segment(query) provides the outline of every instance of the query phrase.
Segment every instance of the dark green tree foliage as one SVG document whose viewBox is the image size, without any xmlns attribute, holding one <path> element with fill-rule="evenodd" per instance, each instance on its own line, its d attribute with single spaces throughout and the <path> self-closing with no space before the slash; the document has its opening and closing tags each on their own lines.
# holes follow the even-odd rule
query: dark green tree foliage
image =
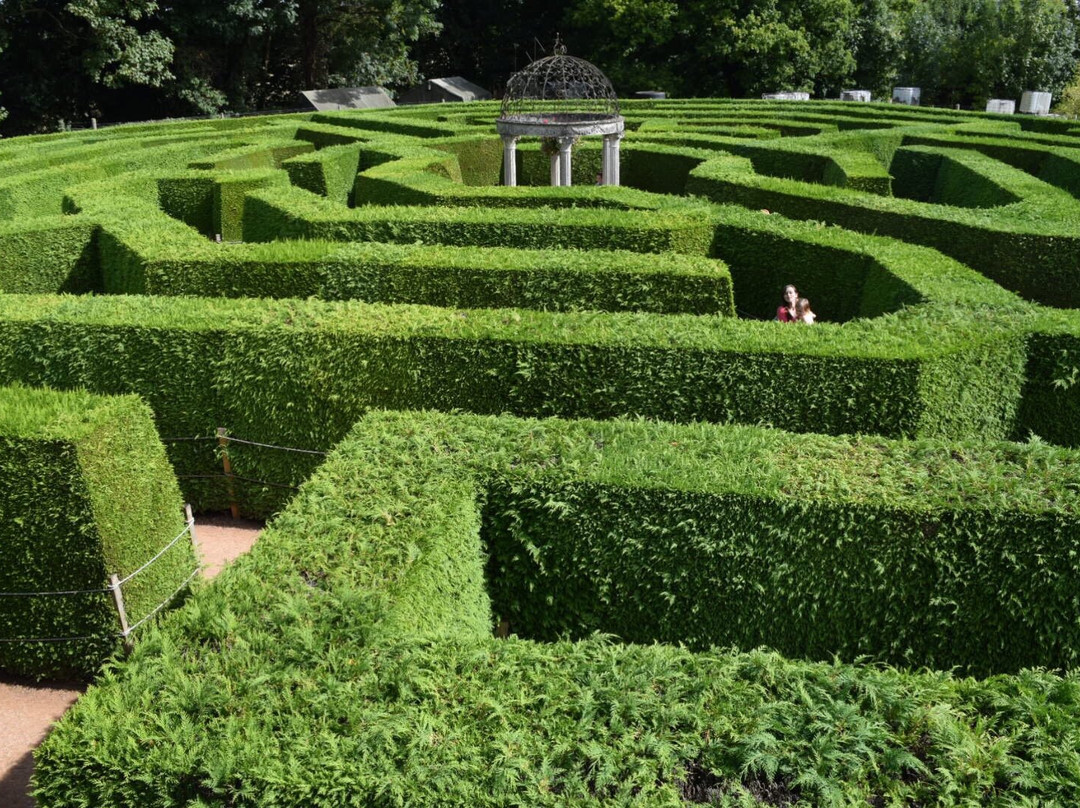
<svg viewBox="0 0 1080 808">
<path fill-rule="evenodd" d="M 979 106 L 992 97 L 1018 98 L 1024 90 L 1050 91 L 1058 96 L 1071 77 L 1076 65 L 1076 28 L 1063 0 L 930 0 L 915 6 L 908 18 L 902 43 L 903 59 L 900 80 L 923 88 L 923 102 L 945 105 Z"/>
<path fill-rule="evenodd" d="M 84 123 L 89 116 L 100 117 L 104 105 L 116 98 L 121 87 L 162 88 L 171 77 L 172 43 L 153 27 L 152 16 L 159 10 L 156 0 L 77 0 L 71 3 L 60 0 L 13 0 L 0 4 L 0 43 L 7 43 L 0 53 L 0 93 L 11 111 L 10 133 L 55 129 L 71 122 Z"/>
<path fill-rule="evenodd" d="M 886 98 L 890 96 L 891 88 L 897 81 L 902 54 L 903 16 L 895 3 L 888 0 L 859 0 L 858 5 L 858 14 L 853 27 L 854 37 L 854 56 L 857 64 L 853 79 L 854 87 L 871 90 L 873 98 Z"/>
<path fill-rule="evenodd" d="M 738 97 L 780 90 L 809 90 L 818 93 L 837 93 L 850 79 L 855 67 L 851 44 L 857 8 L 851 0 L 816 0 L 799 4 L 782 0 L 726 0 L 722 2 L 649 0 L 626 3 L 613 0 L 578 0 L 568 18 L 582 34 L 574 40 L 579 49 L 603 65 L 618 88 L 627 91 L 656 87 L 684 96 Z"/>
<path fill-rule="evenodd" d="M 301 89 L 376 84 L 407 84 L 417 78 L 417 67 L 408 50 L 416 40 L 439 29 L 434 16 L 439 0 L 350 0 L 341 3 L 322 0 L 233 0 L 162 5 L 154 0 L 16 0 L 0 4 L 0 42 L 9 44 L 0 54 L 0 90 L 13 115 L 5 134 L 47 131 L 72 123 L 83 126 L 90 116 L 112 121 L 234 110 L 296 107 Z"/>
<path fill-rule="evenodd" d="M 169 89 L 176 102 L 206 113 L 223 107 L 233 110 L 295 107 L 299 90 L 342 86 L 407 84 L 417 79 L 417 67 L 408 50 L 416 40 L 439 30 L 434 14 L 439 0 L 350 0 L 341 3 L 322 0 L 229 0 L 223 4 L 199 0 L 162 14 L 162 24 L 177 45 L 176 83 Z"/>
<path fill-rule="evenodd" d="M 556 35 L 569 29 L 563 24 L 565 15 L 573 3 L 569 0 L 473 0 L 469 2 L 442 3 L 437 15 L 442 30 L 436 35 L 426 37 L 418 43 L 417 56 L 424 74 L 431 77 L 459 74 L 495 90 L 501 89 L 511 75 L 532 60 L 549 54 Z"/>
</svg>

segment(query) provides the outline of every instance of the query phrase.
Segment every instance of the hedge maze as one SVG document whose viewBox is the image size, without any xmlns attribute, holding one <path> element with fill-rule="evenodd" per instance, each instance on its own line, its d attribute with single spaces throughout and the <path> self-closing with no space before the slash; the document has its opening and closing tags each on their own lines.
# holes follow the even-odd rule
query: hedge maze
<svg viewBox="0 0 1080 808">
<path fill-rule="evenodd" d="M 495 105 L 471 104 L 136 126 L 0 142 L 0 383 L 145 400 L 186 497 L 199 511 L 238 506 L 274 521 L 251 553 L 152 627 L 38 750 L 37 799 L 41 805 L 191 806 L 488 805 L 1069 805 L 1080 801 L 1080 272 L 1080 133 L 1070 121 L 864 104 L 700 101 L 627 102 L 621 188 L 594 186 L 600 143 L 576 146 L 574 187 L 546 188 L 548 165 L 539 143 L 520 145 L 517 188 L 501 188 Z M 784 283 L 795 283 L 822 318 L 812 329 L 770 322 Z M 231 478 L 223 478 L 216 429 L 261 445 L 230 443 Z"/>
</svg>

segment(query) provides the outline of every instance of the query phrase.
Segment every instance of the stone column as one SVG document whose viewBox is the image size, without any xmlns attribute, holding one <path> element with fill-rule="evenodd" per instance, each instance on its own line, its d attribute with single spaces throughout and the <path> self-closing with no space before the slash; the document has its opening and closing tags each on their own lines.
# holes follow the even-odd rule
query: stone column
<svg viewBox="0 0 1080 808">
<path fill-rule="evenodd" d="M 617 186 L 621 183 L 620 160 L 620 142 L 623 137 L 623 133 L 616 133 L 604 136 L 604 184 Z"/>
<path fill-rule="evenodd" d="M 561 185 L 561 154 L 558 150 L 551 154 L 550 161 L 550 182 L 551 186 L 556 187 Z"/>
<path fill-rule="evenodd" d="M 503 184 L 506 186 L 517 186 L 516 167 L 516 144 L 519 137 L 511 135 L 502 135 L 503 147 Z"/>
<path fill-rule="evenodd" d="M 572 186 L 572 181 L 571 150 L 575 139 L 571 137 L 561 137 L 559 140 L 560 164 L 560 185 L 567 187 Z"/>
<path fill-rule="evenodd" d="M 611 135 L 604 135 L 602 143 L 602 166 L 601 185 L 607 186 L 611 184 L 611 164 L 612 160 L 611 139 Z"/>
</svg>

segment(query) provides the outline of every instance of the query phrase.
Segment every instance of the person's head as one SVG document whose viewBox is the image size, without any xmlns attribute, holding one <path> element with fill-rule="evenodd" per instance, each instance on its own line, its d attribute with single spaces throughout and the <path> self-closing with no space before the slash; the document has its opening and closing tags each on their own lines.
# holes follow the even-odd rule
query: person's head
<svg viewBox="0 0 1080 808">
<path fill-rule="evenodd" d="M 795 306 L 796 316 L 801 317 L 808 313 L 812 313 L 810 304 L 807 298 L 803 297 L 804 298 L 798 298 Z"/>
<path fill-rule="evenodd" d="M 799 298 L 797 290 L 794 285 L 789 284 L 784 287 L 783 296 L 783 300 L 789 307 L 794 308 Z"/>
</svg>

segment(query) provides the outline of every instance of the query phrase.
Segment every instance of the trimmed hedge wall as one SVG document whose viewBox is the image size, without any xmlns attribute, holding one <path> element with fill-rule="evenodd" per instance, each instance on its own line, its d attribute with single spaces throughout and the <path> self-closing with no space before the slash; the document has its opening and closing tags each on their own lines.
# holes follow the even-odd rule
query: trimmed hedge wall
<svg viewBox="0 0 1080 808">
<path fill-rule="evenodd" d="M 155 250 L 151 257 L 138 260 L 135 271 L 117 275 L 108 288 L 113 292 L 164 295 L 193 295 L 230 297 L 301 298 L 418 304 L 456 308 L 522 308 L 553 311 L 638 311 L 734 316 L 731 276 L 721 262 L 699 257 L 677 255 L 643 256 L 636 253 L 564 250 L 535 251 L 500 248 L 419 247 L 411 245 L 298 242 L 285 248 L 278 244 L 246 246 L 226 251 L 216 248 Z"/>
<path fill-rule="evenodd" d="M 340 204 L 349 205 L 360 159 L 360 146 L 356 144 L 329 146 L 311 154 L 305 154 L 293 157 L 284 161 L 281 166 L 287 171 L 291 184 L 325 197 Z"/>
<path fill-rule="evenodd" d="M 489 421 L 463 416 L 460 437 L 452 416 L 386 416 L 385 433 L 410 436 L 412 452 L 390 437 L 399 454 L 383 455 L 398 479 L 432 474 L 425 461 L 433 446 L 472 470 L 483 483 L 484 533 L 492 607 L 520 634 L 545 640 L 604 631 L 634 642 L 683 642 L 694 648 L 770 645 L 788 655 L 816 658 L 871 656 L 895 663 L 950 669 L 955 666 L 983 675 L 1035 666 L 1071 668 L 1080 660 L 1080 631 L 1071 608 L 1080 579 L 1080 456 L 1067 450 L 999 443 L 964 444 L 805 437 L 747 427 L 679 426 L 619 422 Z"/>
<path fill-rule="evenodd" d="M 1017 438 L 1026 440 L 1033 437 L 1068 447 L 1080 447 L 1080 317 L 1074 312 L 1055 312 L 1041 312 L 1032 327 L 1028 342 L 1025 381 L 1018 417 Z"/>
<path fill-rule="evenodd" d="M 96 227 L 87 221 L 65 217 L 50 217 L 19 223 L 0 223 L 0 293 L 49 293 L 60 292 L 83 293 L 99 289 L 102 285 L 100 267 L 95 248 Z"/>
<path fill-rule="evenodd" d="M 481 525 L 505 499 L 483 500 L 497 478 L 548 487 L 571 478 L 599 480 L 603 487 L 642 484 L 655 473 L 651 506 L 666 492 L 672 503 L 693 503 L 696 490 L 770 491 L 795 507 L 910 508 L 916 537 L 923 522 L 962 535 L 963 513 L 979 520 L 1013 510 L 1019 530 L 1001 540 L 1015 547 L 1017 567 L 1034 557 L 1021 528 L 1047 518 L 1063 526 L 1075 522 L 1076 456 L 1043 448 L 984 447 L 957 459 L 942 445 L 816 439 L 813 458 L 785 454 L 783 436 L 744 429 L 616 423 L 573 423 L 389 413 L 365 417 L 248 554 L 151 633 L 102 685 L 89 691 L 36 751 L 35 797 L 42 808 L 74 804 L 332 806 L 355 802 L 464 806 L 649 804 L 676 805 L 710 796 L 721 804 L 752 805 L 761 793 L 807 804 L 1070 804 L 1080 798 L 1080 754 L 1074 740 L 1080 714 L 1080 681 L 1035 670 L 981 681 L 860 664 L 794 662 L 765 651 L 692 653 L 672 646 L 620 645 L 602 637 L 550 644 L 490 638 L 488 599 L 482 588 Z M 802 583 L 789 567 L 804 567 L 817 581 L 828 565 L 848 561 L 849 544 L 832 536 L 773 568 L 788 585 Z M 767 531 L 743 553 L 779 552 L 790 533 L 775 518 L 778 504 L 765 496 L 758 517 Z M 912 549 L 904 532 L 891 531 L 874 541 L 886 575 Z M 880 599 L 862 619 L 872 633 L 927 597 L 925 589 L 893 611 Z M 983 581 L 1018 585 L 992 551 Z M 972 462 L 1003 488 L 972 492 L 967 480 Z M 906 484 L 932 477 L 933 506 L 912 497 Z M 1067 587 L 1021 591 L 1026 603 L 1067 596 Z M 1074 558 L 1068 571 L 1041 566 L 1038 576 L 1063 582 L 1076 574 Z M 736 614 L 754 614 L 756 597 L 729 601 Z M 839 567 L 829 598 L 855 584 Z M 825 617 L 808 608 L 791 621 L 806 626 Z M 872 526 L 844 521 L 853 543 Z M 1038 481 L 1014 473 L 1033 463 L 1041 472 Z M 646 584 L 668 568 L 642 570 Z M 971 581 L 966 592 L 979 604 L 980 586 Z M 917 545 L 928 560 L 937 552 L 923 540 Z M 575 565 L 590 565 L 583 547 Z M 742 579 L 759 569 L 743 563 Z"/>
<path fill-rule="evenodd" d="M 150 408 L 133 396 L 106 398 L 79 392 L 65 393 L 8 386 L 0 389 L 0 473 L 5 483 L 0 489 L 0 670 L 38 677 L 94 673 L 105 659 L 119 648 L 120 623 L 108 585 L 110 573 L 125 578 L 166 547 L 184 525 L 177 483 L 154 428 Z M 189 539 L 184 539 L 122 587 L 128 620 L 135 624 L 169 598 L 197 566 Z M 25 596 L 8 593 L 83 592 L 79 594 Z"/>
<path fill-rule="evenodd" d="M 198 236 L 174 218 L 148 208 L 146 201 L 121 195 L 131 184 L 117 189 L 106 183 L 76 187 L 71 194 L 71 206 L 101 221 L 100 262 L 106 291 L 117 293 L 353 299 L 464 307 L 524 307 L 551 310 L 641 311 L 733 314 L 730 277 L 720 261 L 677 254 L 645 256 L 623 251 L 519 250 L 383 244 L 351 245 L 329 242 L 278 242 L 220 246 Z M 256 172 L 234 172 L 218 180 L 197 175 L 156 180 L 164 206 L 209 236 L 215 226 L 213 196 L 218 183 L 232 181 L 250 185 L 277 177 Z M 155 196 L 153 182 L 139 192 L 145 196 Z"/>
<path fill-rule="evenodd" d="M 150 169 L 169 171 L 185 167 L 190 160 L 221 148 L 221 139 L 207 139 L 150 149 L 133 149 L 108 158 L 69 163 L 0 179 L 0 219 L 27 218 L 55 215 L 62 212 L 62 200 L 66 188 L 77 183 L 103 179 L 126 172 Z"/>
<path fill-rule="evenodd" d="M 216 301 L 204 299 L 64 298 L 0 297 L 0 378 L 65 388 L 83 386 L 99 392 L 140 392 L 152 405 L 163 433 L 172 436 L 210 435 L 217 426 L 266 442 L 321 450 L 338 440 L 368 407 L 462 408 L 470 411 L 605 417 L 629 413 L 672 420 L 746 421 L 820 432 L 874 432 L 887 435 L 1004 436 L 1013 431 L 1024 362 L 1022 334 L 971 319 L 894 318 L 885 330 L 872 319 L 840 328 L 787 329 L 772 323 L 737 323 L 724 318 L 615 314 L 546 314 L 515 310 L 455 310 L 311 301 Z M 275 452 L 237 448 L 232 464 L 241 476 L 284 484 L 300 482 L 312 466 Z M 170 455 L 182 474 L 206 473 L 218 467 L 211 446 L 177 444 Z M 282 492 L 244 484 L 244 506 L 257 514 L 278 507 Z M 196 481 L 184 491 L 201 508 L 220 506 L 222 486 Z M 812 384 L 792 386 L 791 379 L 814 379 Z"/>
<path fill-rule="evenodd" d="M 222 171 L 207 177 L 206 172 L 196 171 L 158 178 L 159 204 L 164 212 L 196 229 L 203 235 L 210 238 L 220 234 L 225 241 L 239 241 L 242 236 L 244 205 L 248 194 L 255 189 L 288 184 L 289 178 L 280 172 L 267 169 Z M 138 218 L 154 221 L 153 213 Z"/>
<path fill-rule="evenodd" d="M 266 242 L 285 239 L 319 239 L 345 241 L 423 242 L 462 246 L 502 246 L 524 248 L 626 249 L 635 252 L 673 252 L 702 255 L 708 253 L 713 231 L 707 216 L 708 206 L 692 205 L 653 212 L 586 210 L 478 210 L 467 208 L 360 207 L 349 210 L 296 188 L 281 188 L 250 193 L 245 210 L 244 241 Z"/>
<path fill-rule="evenodd" d="M 1022 171 L 972 154 L 954 156 L 969 167 L 977 165 L 986 172 L 983 177 L 1003 190 L 997 199 L 1020 198 L 1021 202 L 992 210 L 968 209 L 929 204 L 756 174 L 748 158 L 729 156 L 714 158 L 692 171 L 687 191 L 721 201 L 776 211 L 795 218 L 829 222 L 860 231 L 878 233 L 937 248 L 1027 298 L 1053 306 L 1068 307 L 1080 304 L 1080 278 L 1075 269 L 1080 260 L 1080 241 L 1075 232 L 1080 219 L 1080 205 L 1070 194 L 1040 181 Z M 910 147 L 928 155 L 924 147 Z"/>
</svg>

